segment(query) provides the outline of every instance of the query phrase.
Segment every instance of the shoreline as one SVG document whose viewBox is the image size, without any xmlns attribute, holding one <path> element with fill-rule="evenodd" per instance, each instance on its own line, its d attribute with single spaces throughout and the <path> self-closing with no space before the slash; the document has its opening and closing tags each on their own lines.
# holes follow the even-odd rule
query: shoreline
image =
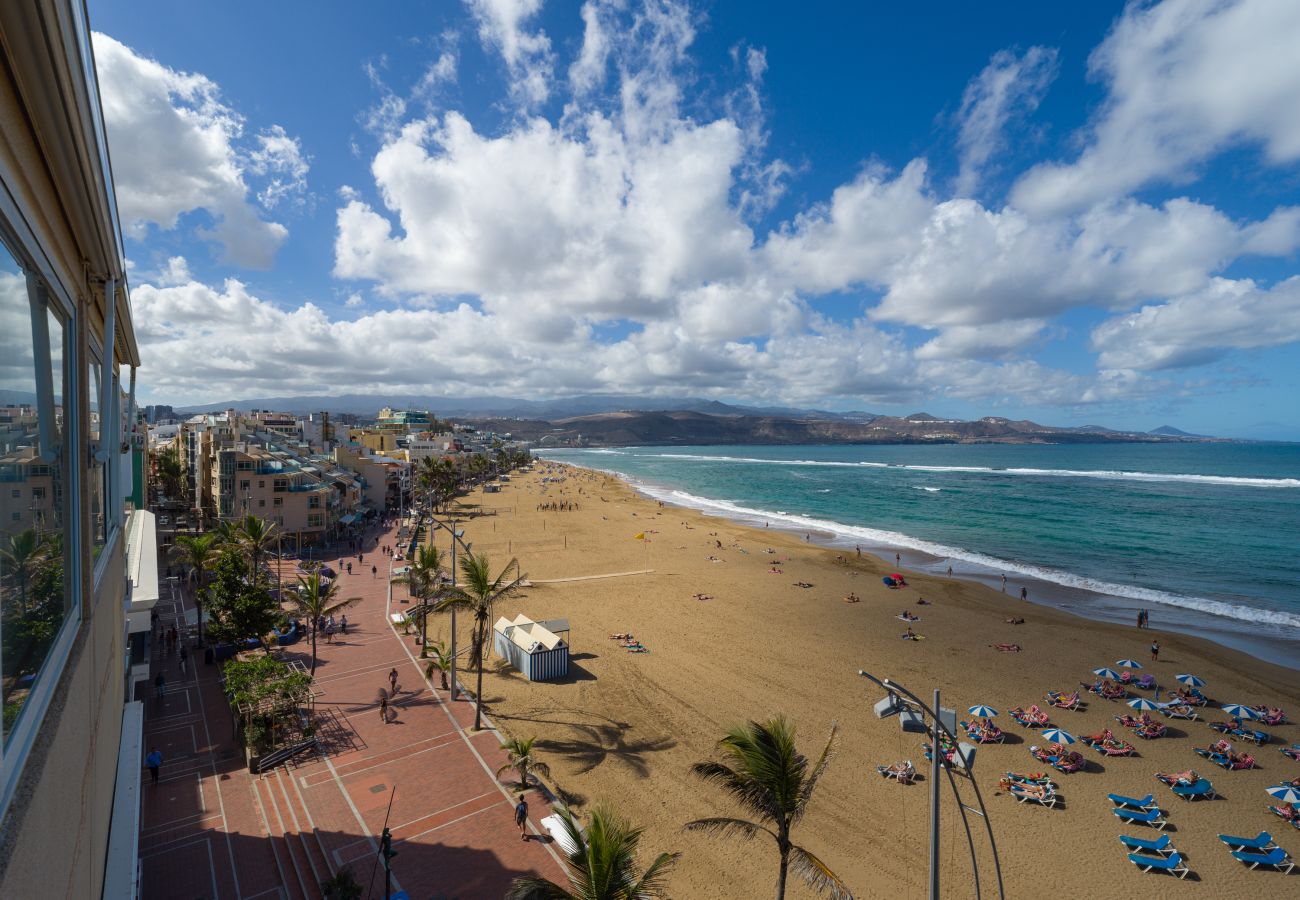
<svg viewBox="0 0 1300 900">
<path fill-rule="evenodd" d="M 1218 701 L 1284 706 L 1294 719 L 1300 698 L 1295 672 L 1195 637 L 1092 621 L 1046 606 L 1035 606 L 980 584 L 905 566 L 908 586 L 889 590 L 880 578 L 896 568 L 777 529 L 749 526 L 650 499 L 613 474 L 544 459 L 491 495 L 476 490 L 457 505 L 467 541 L 491 558 L 493 573 L 515 556 L 532 585 L 499 605 L 493 617 L 568 618 L 572 630 L 570 674 L 554 681 L 530 682 L 495 655 L 484 669 L 483 697 L 502 737 L 536 738 L 538 754 L 551 768 L 550 784 L 581 813 L 604 801 L 645 831 L 643 852 L 683 852 L 670 878 L 671 894 L 682 897 L 747 897 L 769 895 L 776 862 L 767 846 L 683 832 L 687 820 L 738 813 L 726 794 L 691 775 L 692 764 L 715 757 L 718 739 L 734 724 L 785 714 L 797 728 L 800 751 L 816 754 L 833 721 L 839 724 L 838 751 L 795 838 L 844 878 L 858 897 L 923 893 L 929 790 L 886 782 L 874 768 L 911 758 L 925 772 L 919 735 L 901 733 L 897 719 L 877 719 L 871 707 L 881 694 L 856 673 L 863 668 L 927 695 L 935 688 L 960 717 L 976 702 L 998 708 L 1008 742 L 981 747 L 975 772 L 995 829 L 1009 896 L 1080 895 L 1098 885 L 1132 884 L 1132 867 L 1117 849 L 1106 792 L 1137 796 L 1164 791 L 1151 772 L 1203 767 L 1225 800 L 1169 807 L 1177 842 L 1201 880 L 1179 888 L 1215 900 L 1254 897 L 1259 881 L 1218 847 L 1218 832 L 1275 827 L 1263 789 L 1292 773 L 1276 747 L 1300 740 L 1295 724 L 1273 728 L 1273 746 L 1253 750 L 1263 768 L 1223 773 L 1190 752 L 1218 736 L 1201 722 L 1170 722 L 1169 738 L 1139 743 L 1137 759 L 1103 759 L 1085 748 L 1089 770 L 1060 778 L 1064 805 L 1050 811 L 1019 805 L 997 788 L 1002 773 L 1043 768 L 1027 751 L 1043 738 L 1012 723 L 1005 711 L 1043 701 L 1045 690 L 1073 690 L 1099 666 L 1132 656 L 1163 686 L 1176 685 L 1175 673 L 1195 672 Z M 946 897 L 974 896 L 953 798 L 944 794 L 941 826 L 947 848 L 942 864 Z M 1095 698 L 1080 711 L 1053 711 L 1052 724 L 1082 736 L 1111 726 L 1126 706 Z M 608 636 L 631 632 L 650 652 L 631 654 Z M 921 617 L 911 626 L 923 641 L 900 641 L 904 608 Z M 1042 847 L 1078 847 L 1043 868 Z M 432 640 L 446 639 L 449 620 L 437 616 Z M 1287 832 L 1277 838 L 1292 854 L 1300 851 Z M 1153 637 L 1161 644 L 1158 662 L 1147 661 Z M 990 645 L 1015 642 L 1021 652 L 999 652 Z M 988 851 L 977 841 L 986 876 Z M 563 512 L 540 508 L 567 500 Z M 1225 718 L 1210 706 L 1202 719 Z M 791 896 L 812 896 L 800 884 Z"/>
<path fill-rule="evenodd" d="M 1018 599 L 1021 586 L 1028 590 L 1029 602 L 1086 620 L 1122 625 L 1135 623 L 1139 609 L 1156 610 L 1156 626 L 1147 629 L 1157 633 L 1175 633 L 1209 640 L 1220 646 L 1245 653 L 1268 663 L 1300 671 L 1300 641 L 1281 635 L 1261 635 L 1247 630 L 1258 623 L 1216 614 L 1153 598 L 1144 600 L 1090 587 L 1072 585 L 1018 569 L 1049 571 L 1030 563 L 996 564 L 1002 561 L 975 551 L 965 551 L 964 556 L 946 556 L 923 548 L 939 545 L 908 535 L 897 535 L 912 540 L 915 545 L 880 539 L 881 530 L 794 514 L 741 507 L 614 470 L 541 456 L 540 460 L 614 476 L 646 498 L 746 527 L 762 527 L 765 521 L 784 533 L 799 535 L 811 533 L 815 544 L 840 550 L 860 546 L 887 566 L 889 556 L 900 553 L 902 566 L 946 578 L 946 565 L 953 565 L 952 579 L 978 584 L 1001 592 L 1001 574 L 1007 574 L 1007 594 Z M 1096 580 L 1063 571 L 1062 576 L 1098 584 Z"/>
</svg>

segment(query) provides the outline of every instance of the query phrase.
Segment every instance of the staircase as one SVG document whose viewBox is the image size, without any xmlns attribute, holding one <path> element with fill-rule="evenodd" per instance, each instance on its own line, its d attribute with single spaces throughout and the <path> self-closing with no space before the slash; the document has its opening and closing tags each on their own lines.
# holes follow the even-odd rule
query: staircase
<svg viewBox="0 0 1300 900">
<path fill-rule="evenodd" d="M 287 900 L 322 900 L 320 883 L 334 873 L 292 773 L 278 768 L 252 779 L 256 798 L 264 813 L 282 883 Z"/>
</svg>

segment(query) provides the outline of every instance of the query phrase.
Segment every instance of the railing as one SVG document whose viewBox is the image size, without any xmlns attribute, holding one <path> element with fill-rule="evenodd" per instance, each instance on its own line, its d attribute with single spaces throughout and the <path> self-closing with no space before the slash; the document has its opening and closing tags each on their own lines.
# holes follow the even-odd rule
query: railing
<svg viewBox="0 0 1300 900">
<path fill-rule="evenodd" d="M 253 774 L 260 774 L 282 764 L 308 750 L 315 749 L 318 745 L 318 738 L 312 738 L 297 744 L 275 751 L 261 758 L 254 768 Z"/>
</svg>

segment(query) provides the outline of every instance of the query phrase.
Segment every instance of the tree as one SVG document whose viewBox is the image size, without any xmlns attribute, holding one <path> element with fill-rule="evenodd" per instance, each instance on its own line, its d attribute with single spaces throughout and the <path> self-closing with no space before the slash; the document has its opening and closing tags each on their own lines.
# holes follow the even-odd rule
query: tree
<svg viewBox="0 0 1300 900">
<path fill-rule="evenodd" d="M 233 539 L 235 543 L 244 553 L 249 561 L 254 581 L 261 580 L 261 562 L 278 539 L 278 525 L 249 513 L 236 522 Z"/>
<path fill-rule="evenodd" d="M 156 474 L 168 498 L 174 501 L 183 501 L 186 485 L 184 474 L 184 468 L 181 458 L 181 446 L 178 438 L 175 446 L 158 454 L 154 457 Z"/>
<path fill-rule="evenodd" d="M 428 651 L 432 654 L 425 666 L 425 679 L 431 679 L 434 671 L 439 671 L 441 682 L 441 687 L 444 691 L 449 690 L 448 675 L 451 668 L 452 658 L 444 642 L 439 641 L 427 644 Z"/>
<path fill-rule="evenodd" d="M 46 539 L 34 528 L 28 528 L 6 536 L 4 543 L 0 545 L 0 561 L 19 587 L 19 613 L 24 615 L 27 605 L 28 585 L 45 555 Z"/>
<path fill-rule="evenodd" d="M 516 559 L 512 559 L 494 579 L 490 574 L 490 563 L 486 554 L 473 554 L 460 558 L 460 566 L 465 586 L 449 586 L 444 597 L 434 608 L 435 613 L 457 608 L 472 612 L 474 621 L 471 639 L 469 662 L 477 667 L 474 731 L 481 729 L 483 669 L 492 622 L 492 612 L 495 602 L 516 592 L 525 578 Z"/>
<path fill-rule="evenodd" d="M 282 613 L 268 591 L 260 585 L 250 581 L 248 564 L 237 550 L 227 549 L 221 552 L 213 569 L 213 578 L 207 590 L 207 601 L 210 614 L 209 636 L 217 641 L 234 642 L 254 637 L 261 638 L 273 630 Z"/>
<path fill-rule="evenodd" d="M 313 677 L 317 662 L 317 642 L 318 630 L 316 625 L 322 618 L 326 618 L 361 600 L 360 596 L 340 600 L 337 596 L 338 592 L 338 582 L 323 583 L 319 572 L 314 572 L 305 577 L 299 575 L 296 595 L 292 599 L 296 607 L 297 612 L 311 623 L 311 636 L 312 658 L 310 673 Z"/>
<path fill-rule="evenodd" d="M 524 739 L 520 738 L 513 738 L 500 744 L 501 748 L 507 753 L 508 762 L 497 770 L 496 774 L 499 778 L 503 772 L 513 769 L 519 773 L 520 790 L 527 790 L 529 774 L 548 777 L 550 773 L 548 765 L 536 758 L 534 747 L 536 737 Z"/>
<path fill-rule="evenodd" d="M 557 813 L 574 851 L 566 855 L 566 867 L 570 885 L 566 888 L 536 876 L 526 876 L 515 879 L 504 900 L 650 900 L 667 896 L 665 882 L 667 874 L 681 854 L 661 853 L 642 874 L 637 872 L 636 856 L 643 829 L 633 826 L 604 807 L 597 807 L 592 814 L 589 828 L 584 832 L 568 808 L 560 808 Z"/>
<path fill-rule="evenodd" d="M 748 839 L 764 833 L 776 840 L 780 858 L 776 900 L 784 898 L 788 871 L 790 867 L 817 891 L 827 893 L 835 900 L 852 900 L 852 895 L 842 880 L 812 853 L 792 843 L 790 830 L 802 819 L 817 783 L 829 763 L 837 730 L 835 724 L 818 760 L 810 769 L 808 760 L 795 747 L 795 727 L 779 716 L 765 723 L 750 722 L 730 729 L 718 744 L 726 762 L 702 762 L 694 765 L 691 770 L 704 780 L 723 786 L 742 807 L 758 819 L 758 823 L 734 818 L 706 818 L 687 823 L 686 829 L 733 835 Z"/>
<path fill-rule="evenodd" d="M 207 575 L 219 557 L 216 534 L 194 535 L 178 534 L 171 550 L 171 554 L 174 559 L 189 567 L 194 574 L 196 584 L 194 593 L 198 618 L 198 638 L 201 646 L 203 642 L 203 605 Z"/>
<path fill-rule="evenodd" d="M 443 552 L 429 544 L 420 545 L 405 575 L 392 579 L 393 583 L 403 583 L 408 585 L 411 595 L 421 602 L 415 613 L 420 623 L 422 642 L 421 657 L 426 657 L 427 630 L 426 625 L 431 602 L 437 595 L 443 557 Z"/>
</svg>

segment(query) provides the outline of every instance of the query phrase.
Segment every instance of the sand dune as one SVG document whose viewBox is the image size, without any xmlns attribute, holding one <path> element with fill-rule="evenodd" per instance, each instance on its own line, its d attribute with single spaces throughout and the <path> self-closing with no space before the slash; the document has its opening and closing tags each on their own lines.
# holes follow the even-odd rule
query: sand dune
<svg viewBox="0 0 1300 900">
<path fill-rule="evenodd" d="M 1145 662 L 1153 634 L 1162 644 L 1160 662 L 1145 669 L 1170 685 L 1176 672 L 1194 671 L 1208 681 L 1207 693 L 1224 701 L 1277 704 L 1300 717 L 1298 675 L 1197 639 L 1081 620 L 974 584 L 917 574 L 903 590 L 888 590 L 879 578 L 894 566 L 806 543 L 797 535 L 746 527 L 651 501 L 604 474 L 552 465 L 569 476 L 562 483 L 542 484 L 542 471 L 517 476 L 501 493 L 466 498 L 466 538 L 501 566 L 513 555 L 536 584 L 499 611 L 536 618 L 568 617 L 572 624 L 573 671 L 563 682 L 530 684 L 493 658 L 483 689 L 494 721 L 504 732 L 538 738 L 557 785 L 579 805 L 605 799 L 646 828 L 645 851 L 682 850 L 671 884 L 674 897 L 767 897 L 777 874 L 774 847 L 682 832 L 682 823 L 697 817 L 740 813 L 724 794 L 690 776 L 690 764 L 711 757 L 717 739 L 729 724 L 784 713 L 797 723 L 804 752 L 817 753 L 834 720 L 842 727 L 836 757 L 794 839 L 840 873 L 858 896 L 925 896 L 928 788 L 886 783 L 874 766 L 911 757 L 927 773 L 918 737 L 870 713 L 881 692 L 855 673 L 862 667 L 925 695 L 938 687 L 945 705 L 962 711 L 978 701 L 1005 710 L 1043 700 L 1046 689 L 1073 689 L 1096 667 L 1128 656 Z M 1264 786 L 1300 775 L 1300 766 L 1277 753 L 1280 742 L 1256 751 L 1262 770 L 1223 773 L 1191 752 L 1217 736 L 1201 722 L 1171 724 L 1171 738 L 1139 743 L 1140 758 L 1104 760 L 1085 748 L 1090 771 L 1059 777 L 1063 808 L 1030 808 L 997 791 L 1004 770 L 1041 770 L 1027 749 L 1042 740 L 1001 716 L 1010 743 L 982 748 L 975 768 L 998 839 L 1008 897 L 1079 896 L 1094 889 L 1168 892 L 1173 880 L 1139 873 L 1128 863 L 1116 836 L 1145 830 L 1118 826 L 1105 794 L 1156 795 L 1170 814 L 1172 842 L 1186 855 L 1196 877 L 1176 886 L 1181 895 L 1242 898 L 1292 883 L 1275 874 L 1245 871 L 1214 837 L 1270 830 L 1285 849 L 1300 856 L 1300 833 L 1266 812 Z M 945 782 L 941 856 L 945 898 L 975 895 L 964 834 Z M 1177 800 L 1151 773 L 1190 767 L 1204 771 L 1225 799 L 1192 803 Z M 1058 712 L 1052 721 L 1075 734 L 1098 732 L 1126 707 L 1097 699 L 1081 712 Z M 606 636 L 631 631 L 652 652 L 629 654 Z M 902 608 L 922 616 L 913 627 L 924 641 L 900 641 Z M 987 896 L 996 896 L 986 840 L 977 836 Z M 544 512 L 535 507 L 551 501 L 577 502 L 575 512 Z M 1296 725 L 1270 729 L 1289 744 L 1300 739 Z M 998 653 L 988 645 L 1008 640 L 1023 646 L 1021 653 Z M 798 883 L 788 896 L 814 896 Z M 1025 625 L 1005 625 L 1008 616 L 1024 616 Z"/>
</svg>

